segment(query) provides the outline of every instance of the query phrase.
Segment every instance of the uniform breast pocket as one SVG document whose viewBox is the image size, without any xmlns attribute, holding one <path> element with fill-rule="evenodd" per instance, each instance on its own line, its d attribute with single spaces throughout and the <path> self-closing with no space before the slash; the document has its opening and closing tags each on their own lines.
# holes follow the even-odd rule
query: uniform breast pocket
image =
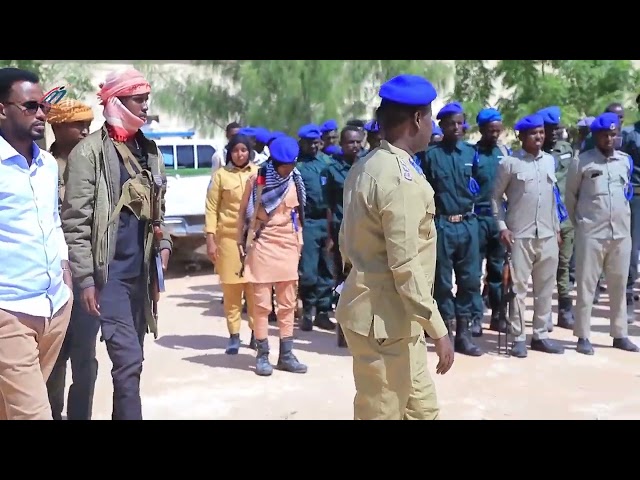
<svg viewBox="0 0 640 480">
<path fill-rule="evenodd" d="M 532 175 L 526 172 L 516 172 L 515 176 L 518 187 L 525 193 L 532 193 L 534 190 L 534 179 Z"/>
<path fill-rule="evenodd" d="M 594 196 L 604 195 L 608 194 L 608 180 L 606 176 L 603 171 L 599 170 L 591 170 L 586 173 L 587 178 L 586 181 L 589 193 Z"/>
<path fill-rule="evenodd" d="M 239 201 L 242 196 L 242 190 L 241 185 L 226 185 L 222 187 L 222 197 L 224 201 L 229 202 Z"/>
</svg>

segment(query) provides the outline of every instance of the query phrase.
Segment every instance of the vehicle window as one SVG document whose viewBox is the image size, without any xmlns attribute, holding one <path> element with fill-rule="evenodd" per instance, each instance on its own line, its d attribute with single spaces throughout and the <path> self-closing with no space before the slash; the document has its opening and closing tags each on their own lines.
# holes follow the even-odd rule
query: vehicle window
<svg viewBox="0 0 640 480">
<path fill-rule="evenodd" d="M 194 145 L 180 145 L 176 147 L 177 155 L 177 159 L 178 169 L 189 168 L 195 168 L 195 164 Z"/>
<path fill-rule="evenodd" d="M 174 169 L 174 161 L 173 146 L 169 145 L 159 146 L 159 149 L 163 156 L 164 164 L 166 168 Z"/>
<path fill-rule="evenodd" d="M 198 168 L 212 168 L 212 158 L 215 152 L 215 150 L 212 146 L 208 145 L 197 145 Z"/>
</svg>

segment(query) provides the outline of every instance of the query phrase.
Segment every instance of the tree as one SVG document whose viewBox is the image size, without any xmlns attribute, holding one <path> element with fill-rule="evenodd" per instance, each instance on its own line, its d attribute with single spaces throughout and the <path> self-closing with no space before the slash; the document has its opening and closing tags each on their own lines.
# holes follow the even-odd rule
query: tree
<svg viewBox="0 0 640 480">
<path fill-rule="evenodd" d="M 359 60 L 353 61 L 331 60 L 238 60 L 234 61 L 199 61 L 195 71 L 182 77 L 170 76 L 158 66 L 139 64 L 135 66 L 148 74 L 153 86 L 153 100 L 161 109 L 193 123 L 194 127 L 207 134 L 212 134 L 216 129 L 223 129 L 229 121 L 236 120 L 247 125 L 261 125 L 274 130 L 281 130 L 293 135 L 302 124 L 335 118 L 342 122 L 351 118 L 372 118 L 373 112 L 366 109 L 375 99 L 378 85 L 392 76 L 401 73 L 419 73 L 430 78 L 437 87 L 442 87 L 450 77 L 450 67 L 444 63 L 419 60 Z"/>
<path fill-rule="evenodd" d="M 500 60 L 491 69 L 482 61 L 464 60 L 456 62 L 454 98 L 464 103 L 469 116 L 474 119 L 479 109 L 488 106 L 492 99 L 503 115 L 505 125 L 511 126 L 521 117 L 550 105 L 560 106 L 562 110 L 562 122 L 567 125 L 573 125 L 582 117 L 589 115 L 597 115 L 603 111 L 607 104 L 616 101 L 624 104 L 626 109 L 635 111 L 635 90 L 640 74 L 633 66 L 630 60 Z M 494 87 L 500 83 L 505 91 L 498 96 Z"/>
<path fill-rule="evenodd" d="M 92 85 L 90 66 L 73 62 L 46 63 L 41 61 L 29 60 L 0 60 L 0 68 L 5 67 L 15 67 L 31 71 L 38 74 L 45 91 L 55 87 L 64 85 L 67 89 L 67 97 L 72 98 L 79 99 L 83 98 L 86 94 L 96 90 L 96 86 Z"/>
</svg>

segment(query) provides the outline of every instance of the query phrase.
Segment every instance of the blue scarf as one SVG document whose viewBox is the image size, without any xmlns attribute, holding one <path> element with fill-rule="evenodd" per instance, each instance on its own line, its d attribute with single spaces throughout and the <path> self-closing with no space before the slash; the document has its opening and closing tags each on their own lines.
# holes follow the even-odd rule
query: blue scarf
<svg viewBox="0 0 640 480">
<path fill-rule="evenodd" d="M 296 167 L 287 177 L 281 177 L 274 167 L 272 162 L 268 161 L 262 168 L 266 168 L 266 183 L 263 187 L 261 201 L 267 215 L 271 216 L 272 212 L 277 208 L 284 199 L 289 189 L 292 176 L 296 187 L 298 198 L 301 204 L 299 208 L 304 209 L 306 202 L 306 192 L 304 183 L 301 175 Z M 253 187 L 247 208 L 245 221 L 250 222 L 253 215 L 257 197 L 257 181 Z"/>
</svg>

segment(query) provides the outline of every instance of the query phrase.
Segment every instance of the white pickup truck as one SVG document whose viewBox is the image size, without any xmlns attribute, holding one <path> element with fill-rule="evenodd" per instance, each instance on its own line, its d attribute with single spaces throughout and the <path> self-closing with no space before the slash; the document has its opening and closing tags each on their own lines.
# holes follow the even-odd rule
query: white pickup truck
<svg viewBox="0 0 640 480">
<path fill-rule="evenodd" d="M 187 138 L 195 133 L 190 132 L 145 132 L 145 135 L 154 140 L 163 154 L 167 178 L 167 189 L 165 197 L 165 227 L 171 235 L 174 243 L 174 251 L 172 261 L 185 262 L 187 270 L 198 270 L 202 262 L 206 262 L 206 244 L 204 231 L 206 194 L 212 177 L 212 158 L 216 149 L 212 140 Z"/>
</svg>

